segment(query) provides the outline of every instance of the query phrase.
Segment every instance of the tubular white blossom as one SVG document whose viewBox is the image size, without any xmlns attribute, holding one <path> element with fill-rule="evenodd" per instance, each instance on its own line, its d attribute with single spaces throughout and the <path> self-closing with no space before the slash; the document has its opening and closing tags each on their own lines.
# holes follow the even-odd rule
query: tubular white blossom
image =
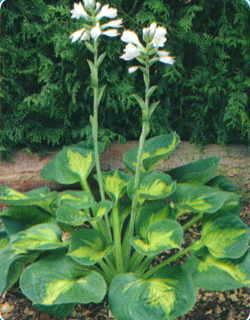
<svg viewBox="0 0 250 320">
<path fill-rule="evenodd" d="M 155 34 L 157 25 L 154 21 L 150 26 L 149 28 L 143 28 L 143 39 L 146 41 L 151 41 Z"/>
<path fill-rule="evenodd" d="M 174 57 L 169 56 L 169 52 L 165 51 L 158 51 L 157 53 L 160 58 L 159 59 L 160 62 L 168 64 L 174 64 L 175 60 L 174 62 Z"/>
<path fill-rule="evenodd" d="M 160 56 L 159 61 L 164 63 L 167 64 L 172 64 L 172 66 L 175 62 L 174 57 L 168 56 L 170 57 L 161 57 Z"/>
<path fill-rule="evenodd" d="M 110 37 L 115 37 L 119 35 L 120 34 L 116 32 L 119 30 L 115 29 L 112 29 L 102 32 L 102 34 Z"/>
<path fill-rule="evenodd" d="M 109 27 L 118 28 L 122 27 L 122 19 L 116 19 L 118 20 L 114 20 L 101 26 L 101 29 L 104 29 Z"/>
<path fill-rule="evenodd" d="M 74 8 L 75 9 L 71 10 L 72 15 L 71 18 L 77 18 L 75 19 L 84 18 L 88 19 L 89 17 L 87 13 L 84 9 L 81 3 L 79 1 L 79 4 L 75 3 L 74 4 Z"/>
<path fill-rule="evenodd" d="M 96 4 L 96 11 L 99 11 L 101 7 L 101 5 L 98 1 Z"/>
<path fill-rule="evenodd" d="M 140 47 L 141 48 L 143 48 L 142 44 L 140 42 L 136 33 L 132 31 L 128 30 L 125 30 L 122 35 L 121 40 L 125 42 L 132 43 Z"/>
<path fill-rule="evenodd" d="M 157 28 L 154 35 L 152 42 L 154 47 L 163 47 L 165 42 L 167 41 L 166 37 L 165 36 L 167 32 L 165 28 L 163 27 L 157 27 Z"/>
<path fill-rule="evenodd" d="M 136 46 L 131 43 L 128 43 L 125 48 L 124 51 L 125 53 L 119 58 L 121 58 L 127 61 L 131 60 L 140 55 L 140 52 Z"/>
<path fill-rule="evenodd" d="M 137 68 L 141 68 L 138 66 L 133 66 L 129 68 L 128 71 L 129 73 L 133 73 L 139 69 Z"/>
<path fill-rule="evenodd" d="M 105 17 L 110 18 L 115 18 L 117 15 L 117 9 L 113 8 L 109 8 L 109 5 L 104 5 L 101 9 L 99 13 L 98 13 L 96 17 L 96 18 L 98 22 L 101 18 Z"/>
<path fill-rule="evenodd" d="M 86 41 L 90 40 L 90 34 L 86 32 L 85 31 L 79 41 Z"/>
<path fill-rule="evenodd" d="M 101 34 L 102 33 L 100 28 L 99 21 L 96 25 L 90 32 L 91 37 L 95 40 L 93 41 L 97 41 L 98 38 Z"/>
<path fill-rule="evenodd" d="M 71 42 L 73 43 L 77 41 L 82 35 L 85 30 L 85 28 L 82 29 L 75 32 L 69 37 L 71 39 L 72 37 L 72 41 Z"/>
</svg>

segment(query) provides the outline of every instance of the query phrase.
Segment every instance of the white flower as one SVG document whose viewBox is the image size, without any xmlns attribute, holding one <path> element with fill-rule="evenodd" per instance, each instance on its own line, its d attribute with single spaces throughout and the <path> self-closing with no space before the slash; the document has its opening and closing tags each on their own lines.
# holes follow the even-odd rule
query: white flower
<svg viewBox="0 0 250 320">
<path fill-rule="evenodd" d="M 128 43 L 125 48 L 124 51 L 125 53 L 119 58 L 121 58 L 127 61 L 130 60 L 131 60 L 140 55 L 140 51 L 139 50 L 136 46 L 131 43 Z"/>
<path fill-rule="evenodd" d="M 163 27 L 157 27 L 157 28 L 154 35 L 152 42 L 154 47 L 163 47 L 165 42 L 167 41 L 165 40 L 167 40 L 165 36 L 167 32 L 165 28 Z"/>
<path fill-rule="evenodd" d="M 72 34 L 69 38 L 72 38 L 72 42 L 71 40 L 72 43 L 78 41 L 76 40 L 80 40 L 79 39 L 82 35 L 85 30 L 85 28 L 82 29 L 77 31 Z"/>
<path fill-rule="evenodd" d="M 121 40 L 125 42 L 132 43 L 140 47 L 140 48 L 144 48 L 143 47 L 138 38 L 138 37 L 135 32 L 129 30 L 125 30 L 122 35 Z"/>
<path fill-rule="evenodd" d="M 90 34 L 86 32 L 85 31 L 79 41 L 86 41 L 90 40 Z"/>
<path fill-rule="evenodd" d="M 115 18 L 117 15 L 117 9 L 113 8 L 109 8 L 109 5 L 104 5 L 101 9 L 99 13 L 98 13 L 96 17 L 96 18 L 98 22 L 101 18 L 105 17 L 110 18 Z"/>
<path fill-rule="evenodd" d="M 98 1 L 96 4 L 96 11 L 99 11 L 101 7 L 101 5 Z"/>
<path fill-rule="evenodd" d="M 118 36 L 117 30 L 118 31 L 117 29 L 112 29 L 108 30 L 101 33 L 103 34 L 110 37 L 114 37 Z"/>
<path fill-rule="evenodd" d="M 141 68 L 138 66 L 133 66 L 129 68 L 128 71 L 129 73 L 133 73 L 139 69 L 137 68 Z"/>
<path fill-rule="evenodd" d="M 174 57 L 169 56 L 169 52 L 165 51 L 158 51 L 157 53 L 160 58 L 159 57 L 159 61 L 167 64 L 174 64 L 175 60 L 174 62 Z"/>
<path fill-rule="evenodd" d="M 82 17 L 83 18 L 84 18 L 88 19 L 89 17 L 87 13 L 84 9 L 81 3 L 79 1 L 79 4 L 75 3 L 74 4 L 74 8 L 75 9 L 71 10 L 72 15 L 71 18 L 75 18 L 78 19 Z"/>
<path fill-rule="evenodd" d="M 151 41 L 153 38 L 155 34 L 157 25 L 155 22 L 151 24 L 149 28 L 143 28 L 143 37 L 144 41 Z"/>
<path fill-rule="evenodd" d="M 116 19 L 118 20 L 114 20 L 101 26 L 102 29 L 108 28 L 109 27 L 118 28 L 122 27 L 122 19 Z"/>
<path fill-rule="evenodd" d="M 98 38 L 101 34 L 102 33 L 100 28 L 99 21 L 96 25 L 90 32 L 91 37 L 95 40 L 93 41 L 97 41 Z"/>
</svg>

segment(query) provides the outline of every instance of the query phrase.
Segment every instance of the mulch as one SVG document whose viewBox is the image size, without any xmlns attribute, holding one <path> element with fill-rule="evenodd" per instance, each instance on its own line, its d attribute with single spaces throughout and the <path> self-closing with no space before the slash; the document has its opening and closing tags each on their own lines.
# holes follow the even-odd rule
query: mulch
<svg viewBox="0 0 250 320">
<path fill-rule="evenodd" d="M 243 320 L 249 320 L 250 302 L 250 293 L 249 288 L 244 288 L 226 292 L 210 292 L 199 289 L 198 297 L 195 307 L 186 315 L 177 319 L 179 320 Z M 62 319 L 39 312 L 32 304 L 22 293 L 17 283 L 16 285 L 2 295 L 0 299 L 0 319 L 7 320 L 62 320 Z M 77 305 L 67 320 L 115 320 L 110 311 L 106 300 L 100 304 Z M 199 227 L 194 226 L 186 233 L 184 245 L 190 243 L 199 236 L 200 232 Z M 250 226 L 250 205 L 246 205 L 242 207 L 241 217 L 244 223 Z M 158 260 L 164 259 L 165 255 L 161 255 Z M 162 319 L 154 319 L 158 320 Z"/>
</svg>

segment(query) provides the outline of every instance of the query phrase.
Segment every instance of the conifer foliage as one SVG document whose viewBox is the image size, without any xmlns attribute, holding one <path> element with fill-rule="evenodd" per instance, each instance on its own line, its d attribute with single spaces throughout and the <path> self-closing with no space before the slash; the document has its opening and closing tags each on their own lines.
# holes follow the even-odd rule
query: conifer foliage
<svg viewBox="0 0 250 320">
<path fill-rule="evenodd" d="M 243 0 L 204 1 L 198 0 L 136 0 L 131 2 L 124 0 L 113 0 L 108 3 L 117 8 L 123 19 L 125 28 L 135 30 L 144 27 L 155 21 L 168 29 L 169 42 L 166 48 L 177 58 L 174 67 L 158 65 L 151 76 L 152 84 L 157 84 L 159 89 L 155 98 L 162 101 L 153 116 L 151 129 L 152 135 L 167 133 L 175 129 L 183 140 L 188 140 L 203 144 L 211 142 L 225 143 L 250 141 L 250 103 L 249 99 L 250 79 L 250 10 Z M 91 130 L 88 124 L 92 101 L 87 60 L 89 54 L 83 43 L 70 44 L 69 36 L 76 30 L 81 28 L 80 21 L 71 21 L 69 11 L 75 1 L 61 0 L 8 0 L 1 10 L 1 137 L 0 144 L 5 146 L 21 144 L 33 146 L 52 146 L 68 144 L 90 137 Z M 137 139 L 140 126 L 138 119 L 138 109 L 131 95 L 143 89 L 143 78 L 139 73 L 131 75 L 127 73 L 127 64 L 118 58 L 122 53 L 122 41 L 114 42 L 107 38 L 103 46 L 108 58 L 103 64 L 100 81 L 107 87 L 100 106 L 100 141 L 108 133 L 109 138 L 120 135 L 128 139 Z"/>
</svg>

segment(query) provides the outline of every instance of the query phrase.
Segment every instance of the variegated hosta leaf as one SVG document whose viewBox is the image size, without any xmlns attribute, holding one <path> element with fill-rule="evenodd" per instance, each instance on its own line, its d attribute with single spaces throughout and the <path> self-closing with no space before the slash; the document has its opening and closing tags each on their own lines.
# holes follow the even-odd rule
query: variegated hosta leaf
<svg viewBox="0 0 250 320">
<path fill-rule="evenodd" d="M 54 212 L 52 208 L 52 205 L 55 201 L 57 197 L 57 193 L 56 191 L 52 192 L 47 187 L 34 190 L 29 192 L 23 193 L 17 191 L 11 188 L 4 186 L 0 186 L 0 202 L 1 202 L 9 206 L 37 206 L 41 208 L 42 208 L 48 212 L 53 216 Z"/>
<path fill-rule="evenodd" d="M 187 313 L 195 305 L 197 294 L 197 289 L 193 282 L 191 276 L 180 267 L 165 267 L 156 273 L 152 278 L 145 280 L 138 278 L 133 274 L 120 274 L 115 277 L 111 284 L 109 295 L 109 302 L 111 310 L 114 316 L 119 320 L 173 320 Z"/>
<path fill-rule="evenodd" d="M 225 176 L 219 175 L 209 181 L 208 181 L 207 185 L 217 190 L 226 191 L 231 192 L 231 196 L 228 199 L 224 204 L 222 208 L 223 211 L 229 212 L 235 214 L 239 216 L 241 211 L 241 204 L 240 197 L 237 193 L 237 188 L 234 186 L 232 184 Z"/>
<path fill-rule="evenodd" d="M 0 251 L 4 250 L 3 249 L 9 245 L 10 241 L 10 239 L 7 233 L 3 228 L 2 226 L 0 229 Z"/>
<path fill-rule="evenodd" d="M 167 134 L 155 137 L 146 141 L 144 146 L 144 150 L 142 156 L 142 162 L 141 171 L 151 171 L 154 167 L 165 159 L 174 151 L 177 146 L 179 142 L 179 136 L 175 133 L 170 133 L 172 134 Z M 133 172 L 135 172 L 138 153 L 139 148 L 137 147 L 128 151 L 124 156 L 124 162 L 129 169 Z"/>
<path fill-rule="evenodd" d="M 137 196 L 139 201 L 150 200 L 157 200 L 166 198 L 176 190 L 176 182 L 172 181 L 170 176 L 158 171 L 153 171 L 151 172 L 145 172 L 141 173 L 139 185 L 136 191 Z M 127 188 L 129 197 L 132 199 L 134 191 L 134 176 L 129 182 Z"/>
<path fill-rule="evenodd" d="M 66 191 L 64 192 L 63 192 L 58 195 L 57 204 L 58 206 L 63 205 L 71 206 L 76 209 L 78 210 L 92 207 L 96 204 L 95 200 L 91 194 L 87 192 L 81 191 Z"/>
<path fill-rule="evenodd" d="M 41 304 L 47 306 L 75 303 L 82 303 L 84 304 L 92 302 L 96 303 L 100 303 L 106 294 L 106 283 L 99 273 L 91 271 L 87 271 L 78 265 L 68 257 L 61 255 L 52 254 L 34 263 L 25 269 L 21 277 L 20 282 L 22 292 L 35 304 Z"/>
<path fill-rule="evenodd" d="M 0 275 L 1 273 L 0 282 L 0 295 L 11 287 L 16 283 L 20 276 L 23 271 L 23 268 L 28 264 L 36 259 L 39 255 L 39 253 L 31 253 L 26 250 L 20 249 L 12 245 L 9 245 L 3 249 L 0 253 Z"/>
<path fill-rule="evenodd" d="M 204 184 L 209 181 L 213 177 L 217 170 L 218 166 L 220 160 L 219 157 L 210 157 L 210 158 L 198 160 L 194 162 L 175 168 L 168 171 L 166 173 L 170 175 L 172 179 L 177 181 L 177 183 L 203 184 Z"/>
<path fill-rule="evenodd" d="M 248 227 L 236 216 L 232 214 L 228 213 L 220 213 L 213 215 L 206 215 L 203 220 L 201 238 L 201 243 L 204 244 L 212 255 L 218 258 L 232 258 L 234 259 L 239 258 L 244 255 L 248 248 L 250 231 Z"/>
<path fill-rule="evenodd" d="M 94 149 L 86 144 L 82 143 L 75 146 L 69 147 L 64 147 L 56 156 L 53 160 L 46 164 L 41 173 L 41 178 L 49 180 L 54 180 L 62 184 L 72 184 L 78 182 L 85 181 L 93 168 L 95 164 L 94 153 Z"/>
<path fill-rule="evenodd" d="M 113 202 L 117 202 L 124 194 L 126 192 L 126 188 L 129 180 L 130 180 L 131 176 L 120 171 L 117 170 L 115 171 L 104 173 L 102 173 L 104 185 L 105 192 L 106 192 Z"/>
<path fill-rule="evenodd" d="M 34 206 L 12 206 L 14 207 L 9 207 L 3 210 L 0 217 L 5 227 L 6 231 L 10 236 L 17 233 L 21 231 L 27 230 L 29 228 L 38 224 L 49 222 L 52 223 L 56 220 L 56 217 L 50 214 L 41 208 Z"/>
<path fill-rule="evenodd" d="M 19 233 L 12 237 L 11 242 L 12 245 L 20 249 L 30 251 L 38 251 L 53 250 L 64 247 L 68 244 L 62 242 L 62 230 L 55 224 L 46 224 L 42 224 L 32 227 L 25 231 Z"/>
<path fill-rule="evenodd" d="M 219 259 L 215 257 L 208 253 L 202 257 L 201 261 L 196 257 L 192 255 L 191 257 L 187 259 L 184 265 L 185 269 L 191 273 L 195 283 L 197 286 L 205 290 L 216 291 L 222 291 L 233 290 L 244 287 L 250 286 L 250 253 L 248 250 L 243 257 L 236 259 Z"/>
<path fill-rule="evenodd" d="M 138 237 L 146 237 L 146 234 L 147 230 L 153 223 L 167 219 L 173 220 L 177 220 L 176 219 L 173 209 L 165 203 L 163 202 L 153 202 L 143 206 L 140 210 L 137 216 L 135 225 L 136 233 Z"/>
<path fill-rule="evenodd" d="M 206 184 L 207 185 L 217 190 L 228 191 L 228 192 L 237 193 L 237 189 L 225 176 L 221 175 L 219 175 L 208 181 Z"/>
<path fill-rule="evenodd" d="M 194 212 L 194 213 L 198 212 L 213 213 L 219 210 L 223 205 L 230 197 L 233 193 L 220 191 L 207 186 L 201 186 L 190 184 L 178 184 L 175 192 L 170 197 L 172 201 L 175 205 L 178 211 L 178 215 L 185 212 Z"/>
<path fill-rule="evenodd" d="M 71 258 L 77 262 L 82 265 L 93 265 L 101 260 L 111 252 L 114 248 L 114 243 L 107 243 L 107 240 L 102 235 L 99 231 L 91 229 L 84 229 L 75 231 L 70 240 L 70 247 L 69 251 L 67 255 Z"/>
<path fill-rule="evenodd" d="M 73 226 L 79 226 L 83 225 L 86 221 L 98 221 L 112 209 L 112 204 L 109 200 L 104 200 L 99 203 L 94 205 L 93 207 L 89 210 L 78 210 L 73 207 L 70 205 L 60 205 L 57 210 L 56 213 L 58 221 Z M 91 217 L 90 212 L 90 210 L 94 213 Z"/>
<path fill-rule="evenodd" d="M 183 230 L 180 224 L 175 221 L 169 220 L 165 220 L 157 221 L 150 225 L 146 231 L 144 238 L 136 237 L 132 238 L 131 242 L 134 248 L 140 253 L 149 256 L 153 256 L 170 249 L 176 248 L 180 248 L 183 238 Z"/>
</svg>

